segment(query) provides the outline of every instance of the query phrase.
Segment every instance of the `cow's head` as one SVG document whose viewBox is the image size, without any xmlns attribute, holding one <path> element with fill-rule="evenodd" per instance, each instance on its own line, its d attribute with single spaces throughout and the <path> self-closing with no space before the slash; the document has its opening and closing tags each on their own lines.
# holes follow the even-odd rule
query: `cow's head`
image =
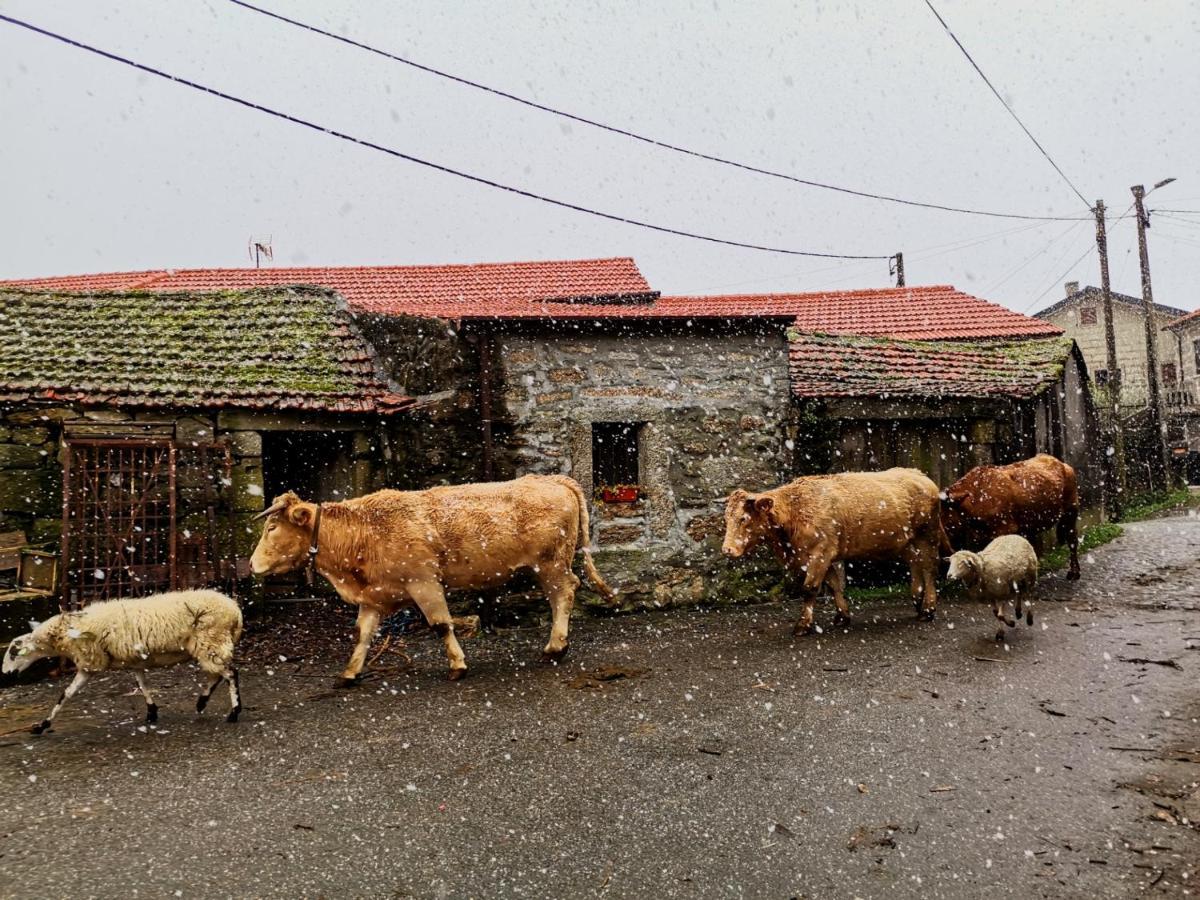
<svg viewBox="0 0 1200 900">
<path fill-rule="evenodd" d="M 972 586 L 979 582 L 982 575 L 982 561 L 976 553 L 969 551 L 957 551 L 949 557 L 949 566 L 947 574 L 948 579 L 961 581 L 968 586 Z"/>
<path fill-rule="evenodd" d="M 775 524 L 772 515 L 774 500 L 769 496 L 750 494 L 738 488 L 727 498 L 725 512 L 725 532 L 722 551 L 729 558 L 738 559 L 753 551 L 770 533 Z"/>
<path fill-rule="evenodd" d="M 274 503 L 256 517 L 266 519 L 262 534 L 251 558 L 251 568 L 255 575 L 282 574 L 302 567 L 306 563 L 317 508 L 316 504 L 304 502 L 293 492 L 289 491 L 275 499 Z"/>
<path fill-rule="evenodd" d="M 52 636 L 52 627 L 57 616 L 41 624 L 30 622 L 32 630 L 13 639 L 4 655 L 0 669 L 4 673 L 22 672 L 39 659 L 58 655 Z"/>
</svg>

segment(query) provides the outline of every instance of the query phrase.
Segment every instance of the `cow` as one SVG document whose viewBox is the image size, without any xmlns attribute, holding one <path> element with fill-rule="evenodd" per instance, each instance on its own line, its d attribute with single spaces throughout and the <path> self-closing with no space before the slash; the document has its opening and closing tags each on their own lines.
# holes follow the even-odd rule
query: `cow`
<svg viewBox="0 0 1200 900">
<path fill-rule="evenodd" d="M 565 476 L 526 476 L 512 481 L 437 487 L 420 491 L 383 490 L 347 501 L 318 504 L 301 500 L 293 491 L 280 496 L 256 518 L 267 519 L 250 563 L 256 575 L 281 574 L 309 565 L 329 580 L 343 600 L 358 607 L 356 645 L 337 686 L 348 687 L 358 682 L 368 649 L 381 620 L 403 605 L 415 604 L 445 643 L 452 681 L 462 677 L 468 669 L 445 600 L 445 590 L 499 588 L 519 570 L 532 570 L 553 610 L 551 632 L 542 658 L 557 662 L 568 650 L 569 619 L 579 578 L 571 571 L 576 550 L 582 551 L 584 571 L 597 590 L 610 599 L 616 596 L 597 571 L 589 551 L 589 508 L 579 484 Z"/>
<path fill-rule="evenodd" d="M 978 550 L 996 537 L 1017 533 L 1037 546 L 1040 533 L 1055 527 L 1058 542 L 1069 545 L 1070 561 L 1067 579 L 1080 579 L 1077 526 L 1079 503 L 1076 473 L 1072 467 L 1051 455 L 1040 454 L 1032 458 L 1002 466 L 980 466 L 972 469 L 947 489 L 943 501 L 943 521 L 949 540 L 955 549 Z"/>
<path fill-rule="evenodd" d="M 797 635 L 814 633 L 814 601 L 823 583 L 831 587 L 837 609 L 835 626 L 851 622 L 845 596 L 844 561 L 902 559 L 909 565 L 914 606 L 921 617 L 932 621 L 937 605 L 935 578 L 940 550 L 949 548 L 941 528 L 938 486 L 916 469 L 895 468 L 880 472 L 861 472 L 803 477 L 781 487 L 759 493 L 735 490 L 726 500 L 723 553 L 731 559 L 740 559 L 765 542 L 785 568 L 785 577 L 805 604 L 794 631 Z"/>
</svg>

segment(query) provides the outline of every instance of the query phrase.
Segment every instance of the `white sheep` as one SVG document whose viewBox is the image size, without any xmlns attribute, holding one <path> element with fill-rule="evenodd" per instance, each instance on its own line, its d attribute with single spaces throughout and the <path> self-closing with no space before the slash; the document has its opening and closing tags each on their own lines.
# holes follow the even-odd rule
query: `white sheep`
<svg viewBox="0 0 1200 900">
<path fill-rule="evenodd" d="M 972 599 L 991 602 L 995 616 L 1001 623 L 995 638 L 1001 642 L 1005 637 L 1004 625 L 1015 627 L 1016 621 L 1007 617 L 1007 605 L 1010 599 L 1015 600 L 1015 617 L 1021 619 L 1023 603 L 1027 603 L 1026 622 L 1030 627 L 1033 623 L 1032 600 L 1025 597 L 1033 588 L 1038 576 L 1038 559 L 1033 546 L 1024 538 L 1018 535 L 1006 535 L 994 539 L 980 552 L 958 551 L 949 558 L 948 578 L 962 581 Z"/>
<path fill-rule="evenodd" d="M 229 684 L 231 708 L 226 721 L 236 722 L 242 707 L 237 672 L 230 663 L 243 626 L 242 612 L 234 600 L 213 590 L 188 590 L 144 597 L 92 603 L 81 610 L 57 614 L 11 642 L 1 665 L 4 673 L 22 671 L 39 658 L 60 656 L 72 659 L 78 671 L 45 720 L 32 727 L 34 735 L 47 730 L 63 705 L 96 673 L 112 669 L 131 669 L 147 702 L 146 722 L 157 721 L 157 708 L 145 683 L 144 670 L 169 666 L 194 659 L 211 680 L 195 705 L 202 712 L 218 683 L 223 679 Z"/>
</svg>

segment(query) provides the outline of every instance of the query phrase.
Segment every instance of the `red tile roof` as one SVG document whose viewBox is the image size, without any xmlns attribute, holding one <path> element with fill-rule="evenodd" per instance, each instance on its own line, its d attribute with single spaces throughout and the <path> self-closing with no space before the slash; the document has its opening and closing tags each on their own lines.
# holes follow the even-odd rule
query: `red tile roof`
<svg viewBox="0 0 1200 900">
<path fill-rule="evenodd" d="M 657 297 L 630 258 L 466 265 L 176 270 L 73 276 L 6 282 L 13 286 L 62 291 L 131 290 L 170 291 L 205 291 L 273 285 L 314 284 L 338 291 L 357 312 L 427 316 L 449 319 L 715 319 L 774 318 L 793 321 L 803 331 L 845 334 L 881 335 L 918 340 L 1049 336 L 1063 333 L 1057 325 L 1015 312 L 947 286 L 778 294 Z"/>
<path fill-rule="evenodd" d="M 476 315 L 521 315 L 541 301 L 563 301 L 587 299 L 648 301 L 657 297 L 630 257 L 607 259 L 455 265 L 341 267 L 296 267 L 249 269 L 176 269 L 57 277 L 0 282 L 10 287 L 73 292 L 137 290 L 164 291 L 200 291 L 233 290 L 271 286 L 312 285 L 335 289 L 356 311 L 386 314 L 405 314 L 454 318 Z"/>
<path fill-rule="evenodd" d="M 971 398 L 1006 397 L 1027 398 L 1035 396 L 1059 379 L 1074 342 L 1068 338 L 1047 338 L 1008 342 L 974 343 L 931 342 L 843 336 L 802 334 L 790 331 L 789 364 L 792 393 L 801 398 Z"/>
<path fill-rule="evenodd" d="M 756 295 L 700 297 L 664 297 L 655 305 L 659 311 L 670 310 L 675 314 L 685 311 L 690 316 L 783 316 L 795 318 L 795 326 L 799 331 L 833 334 L 884 336 L 914 340 L 934 340 L 997 337 L 1026 337 L 1059 335 L 1063 332 L 1058 326 L 1016 312 L 957 290 L 951 286 L 928 286 L 868 290 Z"/>
<path fill-rule="evenodd" d="M 1187 313 L 1169 323 L 1166 327 L 1170 329 L 1174 329 L 1183 326 L 1194 324 L 1200 321 L 1200 309 Z"/>
</svg>

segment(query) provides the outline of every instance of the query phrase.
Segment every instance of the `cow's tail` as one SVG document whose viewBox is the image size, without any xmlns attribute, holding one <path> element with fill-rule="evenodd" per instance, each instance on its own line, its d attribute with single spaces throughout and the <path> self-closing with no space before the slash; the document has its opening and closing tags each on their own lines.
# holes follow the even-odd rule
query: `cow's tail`
<svg viewBox="0 0 1200 900">
<path fill-rule="evenodd" d="M 576 498 L 579 521 L 579 529 L 577 538 L 576 549 L 582 553 L 584 571 L 594 588 L 608 600 L 614 600 L 618 594 L 604 580 L 596 568 L 589 548 L 590 538 L 590 521 L 587 501 L 580 485 L 573 479 L 565 475 L 553 476 L 557 481 L 570 489 Z"/>
<path fill-rule="evenodd" d="M 940 515 L 939 515 L 937 524 L 938 532 L 939 550 L 940 554 L 947 557 L 953 554 L 954 550 L 949 540 Z"/>
</svg>

